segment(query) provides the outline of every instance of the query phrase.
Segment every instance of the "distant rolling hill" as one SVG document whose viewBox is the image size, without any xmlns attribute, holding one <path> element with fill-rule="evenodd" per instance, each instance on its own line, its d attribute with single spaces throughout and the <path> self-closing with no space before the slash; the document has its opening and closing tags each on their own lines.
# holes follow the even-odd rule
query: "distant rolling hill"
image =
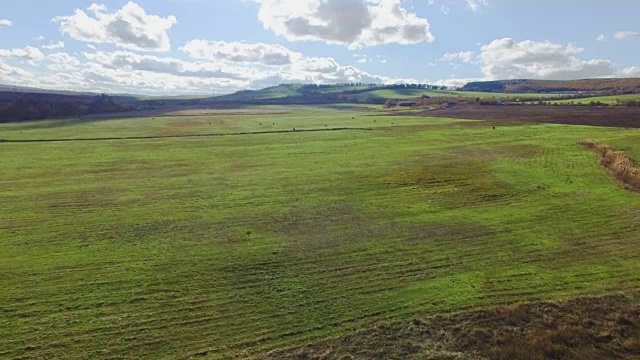
<svg viewBox="0 0 640 360">
<path fill-rule="evenodd" d="M 491 98 L 514 99 L 518 97 L 547 98 L 551 94 L 525 93 L 504 93 L 454 90 L 447 87 L 418 84 L 392 85 L 320 85 L 285 84 L 254 91 L 243 91 L 232 94 L 210 98 L 210 101 L 220 103 L 263 104 L 303 104 L 326 103 L 358 103 L 383 104 L 390 99 L 414 99 L 424 96 L 432 98 L 478 98 L 482 99 Z"/>
<path fill-rule="evenodd" d="M 430 104 L 446 104 L 460 101 L 491 105 L 507 103 L 527 103 L 545 101 L 564 101 L 569 104 L 576 99 L 598 96 L 587 101 L 628 106 L 638 106 L 637 98 L 627 98 L 619 96 L 625 94 L 640 94 L 640 78 L 623 79 L 594 79 L 569 81 L 511 80 L 469 83 L 459 90 L 440 86 L 421 84 L 398 84 L 394 85 L 372 84 L 340 84 L 336 85 L 284 84 L 259 90 L 244 91 L 217 97 L 196 96 L 162 97 L 144 97 L 129 95 L 100 95 L 93 93 L 45 90 L 15 86 L 0 85 L 0 122 L 8 122 L 67 117 L 76 117 L 97 114 L 196 107 L 227 107 L 261 105 L 365 104 L 381 105 L 387 103 L 423 104 L 426 96 Z M 599 97 L 613 96 L 617 97 L 604 99 Z"/>
</svg>

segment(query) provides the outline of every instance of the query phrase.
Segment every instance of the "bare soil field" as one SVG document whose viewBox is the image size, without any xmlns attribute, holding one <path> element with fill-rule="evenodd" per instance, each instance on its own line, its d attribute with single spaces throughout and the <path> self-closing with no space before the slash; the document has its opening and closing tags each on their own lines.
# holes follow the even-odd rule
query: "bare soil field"
<svg viewBox="0 0 640 360">
<path fill-rule="evenodd" d="M 497 124 L 509 123 L 510 124 L 522 122 L 531 123 L 553 123 L 558 124 L 640 128 L 640 108 L 628 107 L 602 107 L 580 106 L 530 106 L 522 105 L 504 106 L 470 105 L 457 105 L 449 108 L 430 110 L 418 113 L 421 116 L 453 118 L 464 119 L 484 120 L 493 122 Z"/>
<path fill-rule="evenodd" d="M 263 359 L 468 359 L 600 359 L 608 358 L 623 359 L 637 359 L 640 354 L 640 307 L 637 295 L 631 296 L 584 297 L 566 302 L 535 302 L 464 312 L 448 316 L 438 316 L 428 319 L 416 319 L 412 321 L 381 324 L 372 328 L 311 345 L 272 352 L 258 356 Z"/>
</svg>

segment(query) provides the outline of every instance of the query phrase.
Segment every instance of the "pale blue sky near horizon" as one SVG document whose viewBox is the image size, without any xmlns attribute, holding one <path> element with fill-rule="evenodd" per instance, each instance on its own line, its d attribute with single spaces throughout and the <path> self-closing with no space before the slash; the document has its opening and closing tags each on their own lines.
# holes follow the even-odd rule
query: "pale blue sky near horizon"
<svg viewBox="0 0 640 360">
<path fill-rule="evenodd" d="M 85 90 L 94 86 L 101 91 L 133 91 L 139 82 L 141 93 L 220 93 L 286 82 L 328 82 L 351 79 L 372 82 L 414 81 L 437 83 L 461 83 L 467 80 L 525 77 L 532 78 L 570 78 L 640 76 L 640 26 L 636 17 L 640 12 L 640 1 L 556 0 L 523 1 L 501 0 L 313 0 L 297 0 L 296 4 L 308 4 L 307 10 L 287 10 L 295 7 L 283 0 L 134 0 L 137 11 L 122 12 L 122 19 L 133 19 L 127 34 L 114 30 L 119 10 L 125 9 L 129 1 L 26 0 L 16 1 L 0 1 L 0 45 L 0 83 L 52 87 L 56 85 L 76 90 Z M 234 43 L 279 45 L 294 54 L 286 63 L 270 64 L 254 58 L 238 58 L 219 49 L 221 43 Z M 337 35 L 318 26 L 308 26 L 301 31 L 293 27 L 291 20 L 307 19 L 305 25 L 334 18 L 341 24 L 368 19 L 372 23 Z M 312 71 L 306 64 L 316 58 L 336 62 L 328 70 Z M 381 6 L 402 10 L 402 14 L 388 19 L 387 14 L 375 15 L 375 6 Z M 71 18 L 77 9 L 97 21 L 84 24 Z M 161 29 L 154 28 L 152 16 L 176 19 Z M 207 40 L 192 52 L 179 50 L 193 40 Z M 374 28 L 385 23 L 393 24 L 392 35 Z M 403 26 L 418 25 L 418 35 L 410 36 Z M 97 16 L 87 9 L 94 3 L 104 5 Z M 322 13 L 322 1 L 333 4 L 331 12 Z M 27 46 L 37 49 L 42 55 L 22 52 Z M 136 24 L 135 15 L 140 9 L 146 17 Z M 241 51 L 264 53 L 264 49 L 248 48 Z M 129 71 L 133 76 L 129 79 L 117 71 Z M 365 38 L 364 34 L 371 29 L 374 35 Z"/>
</svg>

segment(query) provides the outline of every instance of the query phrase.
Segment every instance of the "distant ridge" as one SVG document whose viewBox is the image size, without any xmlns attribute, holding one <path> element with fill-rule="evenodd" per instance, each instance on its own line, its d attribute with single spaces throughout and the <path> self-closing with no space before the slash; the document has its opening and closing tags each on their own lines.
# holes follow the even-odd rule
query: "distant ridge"
<svg viewBox="0 0 640 360">
<path fill-rule="evenodd" d="M 617 94 L 634 93 L 640 93 L 640 78 L 605 78 L 601 79 L 592 79 L 570 80 L 565 81 L 557 80 L 533 80 L 523 79 L 475 82 L 471 82 L 462 87 L 462 91 L 494 92 L 507 93 L 547 93 L 570 92 L 593 92 Z"/>
<path fill-rule="evenodd" d="M 63 90 L 53 90 L 31 87 L 27 87 L 11 85 L 0 84 L 0 92 L 30 93 L 33 94 L 53 94 L 57 95 L 80 96 L 96 96 L 101 94 L 98 92 L 83 92 Z M 127 96 L 123 94 L 119 95 L 111 94 L 109 95 L 122 96 Z"/>
</svg>

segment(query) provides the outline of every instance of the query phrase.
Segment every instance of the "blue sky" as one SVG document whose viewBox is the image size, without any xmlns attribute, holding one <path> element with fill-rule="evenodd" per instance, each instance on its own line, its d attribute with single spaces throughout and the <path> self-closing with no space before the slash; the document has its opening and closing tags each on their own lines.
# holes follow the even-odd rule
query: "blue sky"
<svg viewBox="0 0 640 360">
<path fill-rule="evenodd" d="M 374 83 L 419 82 L 458 85 L 470 80 L 518 78 L 567 79 L 593 77 L 640 77 L 640 26 L 636 18 L 640 11 L 640 2 L 625 0 L 542 0 L 534 1 L 490 0 L 140 0 L 133 1 L 22 0 L 0 4 L 0 83 L 73 90 L 154 94 L 200 94 L 223 93 L 293 82 L 333 83 L 338 82 L 369 82 Z"/>
</svg>

